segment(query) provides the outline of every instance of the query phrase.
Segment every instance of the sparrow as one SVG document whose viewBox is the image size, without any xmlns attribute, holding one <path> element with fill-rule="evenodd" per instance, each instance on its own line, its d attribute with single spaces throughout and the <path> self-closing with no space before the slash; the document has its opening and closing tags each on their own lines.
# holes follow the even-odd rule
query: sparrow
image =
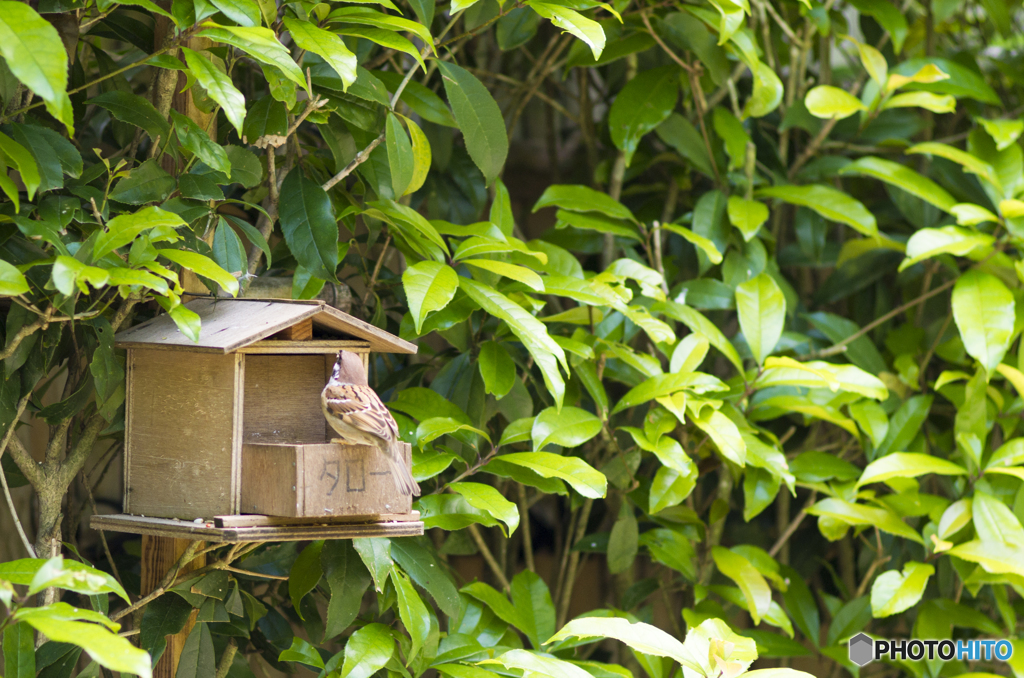
<svg viewBox="0 0 1024 678">
<path fill-rule="evenodd" d="M 323 413 L 331 427 L 344 439 L 352 443 L 370 445 L 378 448 L 388 463 L 393 478 L 400 493 L 407 495 L 420 496 L 420 489 L 404 462 L 398 440 L 398 426 L 392 415 L 376 393 L 369 387 L 362 361 L 358 355 L 347 351 L 339 351 L 331 378 L 322 392 L 321 401 Z"/>
</svg>

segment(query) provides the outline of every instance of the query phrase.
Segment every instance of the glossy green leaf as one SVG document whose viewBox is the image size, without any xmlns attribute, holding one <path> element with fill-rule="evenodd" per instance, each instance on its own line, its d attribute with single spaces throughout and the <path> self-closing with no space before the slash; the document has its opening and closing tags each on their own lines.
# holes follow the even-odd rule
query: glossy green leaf
<svg viewBox="0 0 1024 678">
<path fill-rule="evenodd" d="M 858 201 L 845 193 L 825 185 L 813 185 L 803 186 L 785 185 L 760 189 L 754 193 L 758 197 L 776 198 L 792 204 L 810 208 L 827 219 L 846 224 L 865 235 L 874 236 L 878 233 L 876 218 Z"/>
<path fill-rule="evenodd" d="M 154 142 L 158 139 L 167 141 L 170 131 L 170 127 L 167 121 L 148 100 L 140 96 L 120 90 L 112 90 L 100 94 L 87 101 L 88 104 L 95 104 L 107 110 L 116 119 L 142 128 Z"/>
<path fill-rule="evenodd" d="M 857 483 L 858 487 L 866 484 L 885 481 L 894 478 L 912 478 L 927 474 L 946 475 L 966 475 L 968 471 L 959 465 L 944 459 L 927 454 L 915 453 L 895 452 L 873 462 L 867 466 Z"/>
<path fill-rule="evenodd" d="M 357 63 L 356 57 L 338 35 L 318 27 L 309 21 L 303 21 L 290 17 L 285 17 L 284 24 L 294 40 L 296 45 L 323 58 L 336 72 L 343 82 L 346 89 L 356 81 L 357 77 L 356 67 Z"/>
<path fill-rule="evenodd" d="M 8 262 L 0 260 L 0 296 L 15 296 L 23 294 L 29 291 L 29 287 L 27 281 L 22 273 L 14 266 Z"/>
<path fill-rule="evenodd" d="M 340 678 L 369 678 L 386 664 L 394 652 L 394 640 L 389 629 L 384 625 L 377 623 L 373 623 L 360 628 L 351 635 L 345 644 L 344 655 L 344 663 L 341 670 Z"/>
<path fill-rule="evenodd" d="M 7 0 L 3 0 L 0 10 L 0 52 L 13 75 L 46 102 L 48 111 L 71 130 L 73 126 L 71 103 L 66 92 L 68 80 L 68 55 L 56 29 L 27 4 Z"/>
<path fill-rule="evenodd" d="M 804 103 L 808 111 L 816 117 L 825 119 L 834 118 L 843 119 L 866 108 L 858 98 L 840 88 L 827 85 L 821 85 L 810 89 L 805 98 Z"/>
<path fill-rule="evenodd" d="M 628 167 L 642 137 L 660 125 L 674 109 L 678 96 L 678 85 L 679 69 L 673 64 L 641 72 L 620 90 L 610 109 L 608 122 L 613 143 L 624 153 L 626 166 Z"/>
<path fill-rule="evenodd" d="M 406 658 L 409 662 L 413 661 L 428 639 L 430 633 L 431 621 L 428 610 L 406 574 L 393 566 L 391 574 L 398 600 L 398 608 L 399 614 L 412 642 Z"/>
<path fill-rule="evenodd" d="M 410 309 L 418 333 L 421 331 L 424 320 L 429 313 L 443 309 L 453 298 L 459 283 L 457 274 L 449 266 L 433 261 L 423 261 L 409 267 L 403 272 L 402 279 Z"/>
<path fill-rule="evenodd" d="M 508 534 L 511 535 L 519 524 L 520 519 L 518 509 L 515 504 L 509 501 L 492 486 L 473 482 L 457 482 L 449 485 L 450 489 L 463 497 L 473 507 L 488 513 L 494 518 L 503 522 L 508 528 Z"/>
<path fill-rule="evenodd" d="M 339 234 L 330 199 L 320 185 L 306 178 L 300 167 L 289 172 L 281 187 L 280 220 L 283 233 L 290 250 L 301 265 L 317 277 L 330 281 L 335 280 L 335 272 L 339 263 L 338 246 Z"/>
<path fill-rule="evenodd" d="M 593 53 L 594 59 L 599 59 L 604 49 L 606 40 L 604 31 L 598 23 L 585 17 L 576 11 L 562 5 L 534 0 L 528 0 L 526 4 L 541 16 L 551 21 L 553 25 L 570 33 L 588 45 Z"/>
<path fill-rule="evenodd" d="M 981 363 L 991 373 L 1001 361 L 1007 349 L 1014 328 L 1014 297 L 1001 281 L 993 275 L 974 270 L 963 275 L 953 288 L 952 299 L 953 316 L 967 352 Z"/>
<path fill-rule="evenodd" d="M 497 398 L 501 399 L 511 391 L 517 377 L 515 364 L 508 352 L 501 343 L 493 341 L 485 341 L 480 346 L 480 352 L 478 356 L 479 370 L 484 382 L 485 390 Z"/>
<path fill-rule="evenodd" d="M 872 615 L 876 618 L 888 617 L 906 610 L 917 604 L 923 595 L 929 579 L 935 571 L 934 566 L 912 561 L 906 564 L 902 571 L 892 570 L 883 573 L 876 578 L 871 587 L 871 601 Z"/>
<path fill-rule="evenodd" d="M 950 254 L 958 256 L 968 256 L 977 250 L 983 253 L 991 249 L 994 243 L 994 238 L 988 234 L 957 226 L 945 226 L 940 228 L 922 229 L 914 233 L 908 241 L 906 250 L 907 258 L 900 264 L 900 271 L 921 261 L 943 254 Z"/>
<path fill-rule="evenodd" d="M 438 63 L 443 77 L 444 87 L 457 122 L 465 140 L 467 152 L 484 175 L 486 184 L 491 184 L 501 171 L 508 153 L 508 140 L 501 111 L 486 87 L 474 76 L 464 69 L 450 62 L 443 61 Z"/>
<path fill-rule="evenodd" d="M 958 201 L 951 196 L 948 192 L 933 181 L 921 175 L 904 165 L 888 160 L 871 156 L 865 156 L 847 165 L 840 170 L 840 174 L 856 174 L 872 177 L 886 182 L 946 211 L 953 207 Z"/>
<path fill-rule="evenodd" d="M 743 235 L 744 240 L 748 242 L 754 238 L 760 228 L 767 220 L 769 216 L 769 211 L 766 205 L 758 201 L 745 199 L 738 196 L 730 196 L 727 205 L 727 213 L 730 221 Z"/>
<path fill-rule="evenodd" d="M 181 48 L 191 73 L 206 90 L 211 98 L 221 106 L 228 120 L 241 136 L 244 119 L 246 114 L 244 97 L 241 93 L 233 84 L 230 77 L 216 66 L 205 56 L 186 47 Z"/>
<path fill-rule="evenodd" d="M 584 497 L 595 498 L 603 497 L 607 490 L 607 481 L 604 475 L 579 458 L 570 456 L 563 456 L 545 452 L 526 452 L 501 455 L 495 459 L 507 464 L 514 464 L 529 469 L 546 478 L 557 478 L 566 482 Z"/>
<path fill-rule="evenodd" d="M 772 598 L 771 591 L 765 579 L 751 563 L 745 557 L 723 547 L 717 546 L 711 551 L 716 566 L 721 573 L 734 581 L 740 588 L 747 602 L 747 608 L 755 624 L 760 623 L 761 618 L 767 614 Z"/>
<path fill-rule="evenodd" d="M 773 351 L 782 334 L 786 311 L 786 303 L 785 298 L 773 278 L 764 272 L 756 277 L 736 287 L 736 300 L 741 330 L 757 362 L 763 364 L 768 355 Z"/>
</svg>

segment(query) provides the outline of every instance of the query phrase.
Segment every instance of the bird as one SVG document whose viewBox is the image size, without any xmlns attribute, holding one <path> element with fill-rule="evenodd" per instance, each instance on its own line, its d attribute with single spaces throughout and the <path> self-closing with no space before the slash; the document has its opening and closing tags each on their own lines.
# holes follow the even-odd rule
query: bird
<svg viewBox="0 0 1024 678">
<path fill-rule="evenodd" d="M 420 496 L 420 490 L 403 458 L 399 444 L 397 423 L 377 394 L 368 384 L 366 373 L 361 359 L 357 354 L 346 351 L 339 351 L 332 375 L 321 395 L 322 410 L 330 426 L 347 442 L 374 446 L 381 452 L 387 462 L 398 491 L 404 495 Z"/>
</svg>

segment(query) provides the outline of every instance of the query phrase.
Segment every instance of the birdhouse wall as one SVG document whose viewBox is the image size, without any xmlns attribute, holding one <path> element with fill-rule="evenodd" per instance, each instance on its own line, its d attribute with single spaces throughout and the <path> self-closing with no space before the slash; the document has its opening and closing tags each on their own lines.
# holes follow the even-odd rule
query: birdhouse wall
<svg viewBox="0 0 1024 678">
<path fill-rule="evenodd" d="M 245 360 L 245 392 L 243 418 L 244 443 L 276 442 L 289 443 L 323 443 L 327 441 L 326 421 L 321 408 L 320 396 L 329 375 L 325 376 L 325 355 L 246 355 Z"/>
<path fill-rule="evenodd" d="M 412 497 L 399 494 L 387 463 L 377 448 L 366 445 L 342 443 L 321 444 L 244 444 L 243 449 L 243 467 L 241 501 L 241 512 L 288 517 L 314 517 L 375 516 L 410 513 Z M 407 467 L 411 467 L 411 446 L 401 442 L 400 447 Z"/>
<path fill-rule="evenodd" d="M 241 469 L 243 356 L 161 350 L 130 349 L 127 358 L 126 441 L 125 460 L 125 511 L 136 515 L 187 519 L 237 513 Z"/>
</svg>

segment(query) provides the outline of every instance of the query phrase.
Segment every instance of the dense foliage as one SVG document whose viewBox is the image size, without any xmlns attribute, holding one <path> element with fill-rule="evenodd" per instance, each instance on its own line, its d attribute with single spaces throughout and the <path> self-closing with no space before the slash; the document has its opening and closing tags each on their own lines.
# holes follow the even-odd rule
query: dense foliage
<svg viewBox="0 0 1024 678">
<path fill-rule="evenodd" d="M 844 643 L 862 629 L 879 637 L 1016 637 L 1024 603 L 1024 359 L 1018 339 L 1024 326 L 1024 161 L 1018 2 L 933 0 L 701 0 L 672 2 L 567 0 L 361 0 L 328 2 L 253 0 L 1 0 L 0 5 L 0 192 L 0 291 L 3 314 L 0 438 L 4 487 L 32 485 L 36 513 L 23 540 L 30 557 L 0 564 L 4 675 L 58 677 L 112 670 L 143 675 L 198 608 L 177 675 L 245 677 L 304 666 L 327 676 L 676 676 L 797 676 L 793 665 L 825 676 L 856 672 Z M 317 296 L 328 282 L 352 287 L 355 314 L 419 344 L 418 356 L 376 356 L 370 375 L 412 445 L 427 537 L 190 549 L 178 564 L 205 552 L 207 565 L 140 598 L 137 550 L 130 541 L 79 551 L 81 515 L 124 438 L 124 359 L 113 347 L 114 332 L 163 311 L 194 338 L 199 318 L 181 303 L 185 292 L 233 296 L 268 278 L 285 279 L 297 299 Z M 876 663 L 864 672 L 936 677 L 1024 670 L 1024 644 L 1008 666 L 982 661 Z M 49 426 L 45 457 L 36 460 L 14 430 L 31 417 Z M 483 581 L 463 581 L 451 566 L 471 555 L 483 563 Z"/>
</svg>

